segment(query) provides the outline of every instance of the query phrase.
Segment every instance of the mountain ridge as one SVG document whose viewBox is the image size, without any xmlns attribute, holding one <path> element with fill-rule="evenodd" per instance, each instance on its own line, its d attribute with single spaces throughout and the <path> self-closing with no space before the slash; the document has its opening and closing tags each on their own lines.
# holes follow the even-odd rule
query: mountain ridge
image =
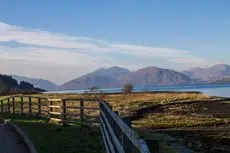
<svg viewBox="0 0 230 153">
<path fill-rule="evenodd" d="M 136 71 L 129 71 L 128 69 L 120 67 L 114 66 L 106 69 L 105 68 L 101 68 L 95 71 L 82 76 L 72 80 L 65 83 L 59 87 L 59 90 L 66 90 L 83 89 L 90 88 L 94 86 L 101 88 L 107 88 L 122 87 L 124 83 L 130 82 L 131 83 L 135 86 L 140 86 L 161 85 L 167 85 L 186 84 L 191 83 L 194 81 L 185 75 L 179 72 L 172 70 L 160 68 L 153 66 L 151 66 L 139 69 Z"/>
<path fill-rule="evenodd" d="M 16 79 L 19 84 L 22 81 L 24 81 L 34 85 L 34 87 L 41 88 L 45 90 L 50 91 L 57 90 L 58 86 L 54 83 L 48 80 L 39 78 L 32 78 L 24 76 L 14 75 L 12 75 L 12 78 Z"/>
<path fill-rule="evenodd" d="M 201 68 L 197 67 L 186 71 L 183 71 L 181 72 L 193 79 L 196 79 L 197 81 L 210 83 L 215 82 L 218 80 L 222 80 L 225 77 L 229 77 L 230 75 L 230 65 L 224 64 L 219 64 L 206 68 Z"/>
</svg>

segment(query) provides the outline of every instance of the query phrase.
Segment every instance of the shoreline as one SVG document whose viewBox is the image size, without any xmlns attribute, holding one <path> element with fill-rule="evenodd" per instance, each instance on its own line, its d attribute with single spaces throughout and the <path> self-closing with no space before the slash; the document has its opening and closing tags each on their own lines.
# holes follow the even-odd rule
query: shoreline
<svg viewBox="0 0 230 153">
<path fill-rule="evenodd" d="M 188 93 L 186 94 L 192 93 L 201 94 L 205 94 L 199 91 L 170 91 L 164 90 L 166 91 L 139 91 L 141 92 L 135 91 L 134 91 L 129 94 L 148 94 L 146 93 L 150 94 L 159 93 L 157 94 L 162 93 L 173 93 L 177 94 L 178 92 L 178 94 L 183 93 Z M 68 95 L 74 94 L 78 95 L 87 94 L 100 94 L 109 95 L 113 94 L 117 95 L 124 94 L 122 91 L 120 92 L 101 92 L 103 93 L 97 92 L 93 92 L 77 93 L 73 93 L 69 92 L 63 93 L 56 92 L 58 93 L 54 92 L 45 92 L 41 94 L 49 94 Z"/>
<path fill-rule="evenodd" d="M 140 88 L 134 88 L 133 92 L 131 93 L 200 93 L 205 94 L 211 97 L 211 96 L 220 97 L 230 98 L 230 94 L 229 96 L 230 90 L 230 84 L 224 84 L 218 86 L 212 84 L 210 85 L 205 85 L 197 86 L 192 85 L 186 86 L 163 86 Z M 106 95 L 111 94 L 122 94 L 122 88 L 111 88 L 109 89 L 98 89 L 94 91 L 93 92 L 88 89 L 78 90 L 72 90 L 56 91 L 52 91 L 44 92 L 44 94 L 87 94 L 87 93 L 92 94 L 102 94 Z"/>
</svg>

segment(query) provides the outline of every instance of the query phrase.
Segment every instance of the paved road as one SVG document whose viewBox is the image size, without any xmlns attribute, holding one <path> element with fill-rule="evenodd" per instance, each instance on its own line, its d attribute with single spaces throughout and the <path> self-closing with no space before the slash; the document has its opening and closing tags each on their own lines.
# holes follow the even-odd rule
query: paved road
<svg viewBox="0 0 230 153">
<path fill-rule="evenodd" d="M 26 148 L 24 144 L 23 146 L 22 142 L 21 144 L 15 133 L 11 130 L 7 126 L 0 124 L 0 153 L 28 153 L 25 148 Z"/>
</svg>

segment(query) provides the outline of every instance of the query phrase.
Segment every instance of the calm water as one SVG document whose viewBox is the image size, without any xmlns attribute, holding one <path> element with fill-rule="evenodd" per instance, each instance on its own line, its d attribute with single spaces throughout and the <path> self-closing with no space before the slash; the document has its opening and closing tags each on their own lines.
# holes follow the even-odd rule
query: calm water
<svg viewBox="0 0 230 153">
<path fill-rule="evenodd" d="M 209 95 L 212 96 L 229 97 L 230 99 L 230 84 L 217 84 L 213 85 L 197 85 L 175 86 L 161 86 L 151 87 L 135 88 L 134 91 L 137 92 L 143 92 L 150 91 L 148 92 L 155 91 L 199 91 Z M 89 90 L 67 90 L 65 91 L 51 91 L 47 93 L 83 93 Z M 119 93 L 121 92 L 121 88 L 112 88 L 108 89 L 100 89 L 105 93 Z"/>
</svg>

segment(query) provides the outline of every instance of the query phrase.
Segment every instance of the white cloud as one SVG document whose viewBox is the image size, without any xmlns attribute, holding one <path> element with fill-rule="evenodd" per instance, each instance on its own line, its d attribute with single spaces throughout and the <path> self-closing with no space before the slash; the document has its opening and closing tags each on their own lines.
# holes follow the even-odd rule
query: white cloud
<svg viewBox="0 0 230 153">
<path fill-rule="evenodd" d="M 98 52 L 102 53 L 104 52 L 109 53 L 113 52 L 124 53 L 130 54 L 138 56 L 144 56 L 163 57 L 167 56 L 171 57 L 184 56 L 188 56 L 188 51 L 182 51 L 174 49 L 163 48 L 159 48 L 129 44 L 119 44 L 109 43 L 98 40 L 92 38 L 82 37 L 71 36 L 62 34 L 53 33 L 45 31 L 40 30 L 36 30 L 8 25 L 0 22 L 0 42 L 4 42 L 13 41 L 24 44 L 33 45 L 37 45 L 45 47 L 52 47 L 62 49 L 82 49 L 86 52 L 94 52 L 98 53 Z"/>
<path fill-rule="evenodd" d="M 87 63 L 90 65 L 91 65 L 95 64 L 94 59 L 95 58 L 89 58 L 91 57 L 84 55 L 86 54 L 81 54 L 77 52 L 71 52 L 67 50 L 59 50 L 43 48 L 23 47 L 4 47 L 0 46 L 0 59 L 10 59 L 14 60 L 15 59 L 27 61 L 32 61 L 41 63 L 52 64 L 72 65 L 75 64 L 80 65 L 83 63 Z"/>
<path fill-rule="evenodd" d="M 33 29 L 10 25 L 0 22 L 0 42 L 3 42 L 0 45 L 0 65 L 1 73 L 12 73 L 31 76 L 33 77 L 37 76 L 42 77 L 62 83 L 71 79 L 100 67 L 105 66 L 105 67 L 115 65 L 123 66 L 134 69 L 141 66 L 156 65 L 161 66 L 153 61 L 160 59 L 170 63 L 170 69 L 173 63 L 176 65 L 181 64 L 188 67 L 197 66 L 207 66 L 217 63 L 206 59 L 195 57 L 188 51 L 166 48 L 160 48 L 130 44 L 120 44 L 107 42 L 86 37 L 79 37 L 49 32 L 48 31 Z M 19 45 L 14 46 L 10 45 L 11 42 L 15 42 Z M 130 60 L 129 56 L 134 57 L 136 58 Z M 32 66 L 37 67 L 34 70 Z M 148 63 L 144 62 L 146 61 L 151 61 Z M 114 56 L 115 54 L 119 56 Z M 118 57 L 123 57 L 122 59 Z"/>
<path fill-rule="evenodd" d="M 178 57 L 183 56 L 185 57 L 190 56 L 187 51 L 175 50 L 177 49 L 162 48 L 150 47 L 137 45 L 125 44 L 113 44 L 115 45 L 111 45 L 111 48 L 135 55 L 140 56 L 145 56 L 162 57 Z"/>
<path fill-rule="evenodd" d="M 174 61 L 178 63 L 187 65 L 189 67 L 208 67 L 216 64 L 220 64 L 220 63 L 209 60 L 202 58 L 194 57 L 193 56 L 189 57 L 177 58 L 171 59 Z"/>
</svg>

